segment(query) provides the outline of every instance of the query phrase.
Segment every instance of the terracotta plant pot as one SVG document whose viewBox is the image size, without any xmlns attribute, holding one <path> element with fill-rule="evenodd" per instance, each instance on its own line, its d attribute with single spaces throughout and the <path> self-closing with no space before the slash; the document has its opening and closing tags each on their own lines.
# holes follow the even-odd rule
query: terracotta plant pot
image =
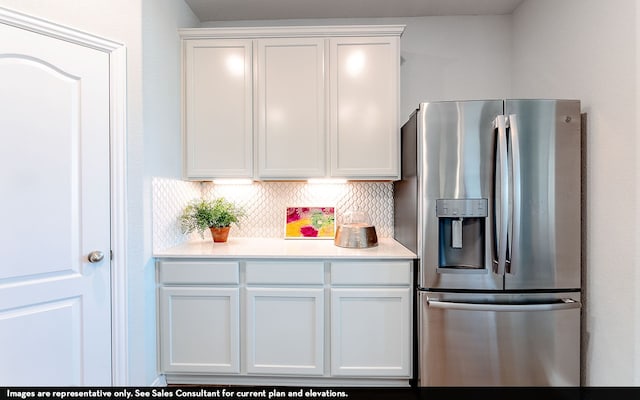
<svg viewBox="0 0 640 400">
<path fill-rule="evenodd" d="M 230 227 L 210 227 L 211 234 L 214 242 L 226 242 L 229 234 Z"/>
</svg>

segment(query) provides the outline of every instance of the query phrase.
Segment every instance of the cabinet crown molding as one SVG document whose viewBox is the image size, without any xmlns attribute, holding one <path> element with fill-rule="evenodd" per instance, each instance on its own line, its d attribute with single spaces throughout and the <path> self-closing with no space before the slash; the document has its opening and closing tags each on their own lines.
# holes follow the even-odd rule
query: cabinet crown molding
<svg viewBox="0 0 640 400">
<path fill-rule="evenodd" d="M 244 38 L 310 37 L 327 37 L 384 36 L 401 36 L 405 29 L 405 25 L 331 25 L 327 26 L 285 26 L 263 27 L 226 27 L 204 28 L 190 28 L 178 29 L 181 39 Z"/>
</svg>

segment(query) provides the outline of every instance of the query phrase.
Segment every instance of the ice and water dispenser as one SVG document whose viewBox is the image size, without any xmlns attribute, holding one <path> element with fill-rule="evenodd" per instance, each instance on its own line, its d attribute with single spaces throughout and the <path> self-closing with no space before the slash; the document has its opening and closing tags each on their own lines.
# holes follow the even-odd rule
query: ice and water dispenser
<svg viewBox="0 0 640 400">
<path fill-rule="evenodd" d="M 439 268 L 454 269 L 485 269 L 485 226 L 487 215 L 487 199 L 436 199 L 436 213 L 438 218 L 439 262 Z"/>
</svg>

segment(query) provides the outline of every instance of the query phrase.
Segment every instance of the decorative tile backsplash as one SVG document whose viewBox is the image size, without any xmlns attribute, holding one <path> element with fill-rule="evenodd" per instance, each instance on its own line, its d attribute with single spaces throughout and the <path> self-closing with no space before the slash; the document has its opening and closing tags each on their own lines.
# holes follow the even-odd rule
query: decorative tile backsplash
<svg viewBox="0 0 640 400">
<path fill-rule="evenodd" d="M 191 238 L 198 238 L 197 233 L 194 236 L 182 234 L 178 220 L 184 207 L 191 199 L 200 197 L 201 193 L 201 184 L 198 182 L 193 182 L 161 178 L 154 178 L 152 182 L 153 210 L 153 247 L 154 251 L 160 250 L 175 246 Z"/>
<path fill-rule="evenodd" d="M 349 182 L 345 184 L 311 184 L 304 182 L 255 182 L 249 185 L 218 185 L 208 182 L 190 182 L 159 178 L 154 178 L 153 183 L 153 228 L 154 250 L 159 250 L 174 246 L 192 238 L 200 238 L 196 233 L 192 236 L 181 234 L 178 219 L 185 205 L 192 199 L 202 197 L 210 199 L 222 197 L 235 202 L 246 210 L 246 215 L 238 226 L 233 225 L 229 235 L 239 237 L 284 237 L 286 207 L 295 206 L 335 206 L 338 224 L 346 211 L 357 209 L 368 213 L 379 237 L 393 237 L 393 184 L 389 182 Z"/>
</svg>

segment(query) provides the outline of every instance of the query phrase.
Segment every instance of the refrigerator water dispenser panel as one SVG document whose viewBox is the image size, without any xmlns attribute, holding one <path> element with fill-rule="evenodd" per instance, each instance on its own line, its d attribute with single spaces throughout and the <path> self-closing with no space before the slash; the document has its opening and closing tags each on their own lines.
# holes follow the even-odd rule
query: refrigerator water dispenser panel
<svg viewBox="0 0 640 400">
<path fill-rule="evenodd" d="M 439 223 L 439 268 L 456 269 L 480 269 L 485 268 L 484 256 L 485 242 L 485 220 L 488 214 L 487 209 L 488 199 L 436 199 L 436 213 Z"/>
</svg>

